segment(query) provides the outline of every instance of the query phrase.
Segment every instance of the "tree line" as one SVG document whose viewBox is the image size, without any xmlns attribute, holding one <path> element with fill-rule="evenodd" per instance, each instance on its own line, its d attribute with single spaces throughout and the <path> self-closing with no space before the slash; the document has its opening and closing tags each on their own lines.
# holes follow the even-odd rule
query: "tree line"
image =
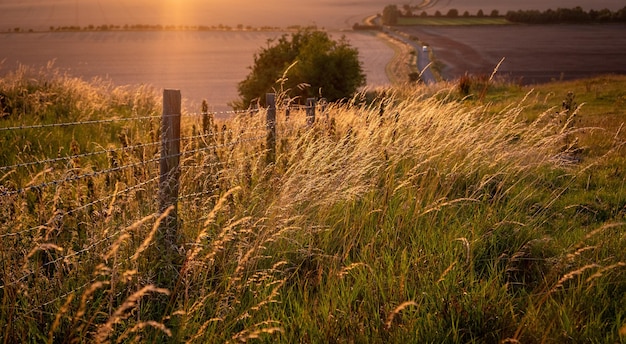
<svg viewBox="0 0 626 344">
<path fill-rule="evenodd" d="M 566 8 L 559 8 L 556 10 L 549 9 L 545 11 L 533 10 L 528 10 L 508 11 L 503 17 L 509 21 L 516 23 L 541 24 L 552 23 L 597 23 L 626 22 L 626 6 L 623 8 L 614 12 L 608 9 L 585 11 L 579 6 L 570 9 Z M 420 13 L 414 12 L 414 8 L 409 5 L 403 5 L 401 9 L 396 5 L 388 5 L 383 9 L 382 20 L 384 25 L 396 25 L 399 18 L 414 17 L 431 17 L 425 10 Z M 441 11 L 436 11 L 433 16 L 438 17 L 454 18 L 463 17 L 501 17 L 499 10 L 492 10 L 488 15 L 481 9 L 475 15 L 471 15 L 467 10 L 461 14 L 458 9 L 449 9 L 444 15 Z"/>
<path fill-rule="evenodd" d="M 231 26 L 222 24 L 208 26 L 206 25 L 193 26 L 187 25 L 166 25 L 156 24 L 112 25 L 95 25 L 91 24 L 86 26 L 70 25 L 72 26 L 49 26 L 48 32 L 68 32 L 91 31 L 296 31 L 304 29 L 318 29 L 315 25 L 306 26 L 296 25 L 286 26 L 288 27 L 268 26 L 254 27 L 250 25 L 239 24 L 235 26 Z M 7 32 L 19 33 L 32 32 L 36 31 L 31 28 L 26 28 L 17 27 L 9 28 Z"/>
<path fill-rule="evenodd" d="M 561 23 L 599 23 L 626 22 L 626 6 L 623 8 L 614 12 L 608 9 L 584 11 L 579 5 L 571 9 L 565 8 L 559 8 L 556 10 L 549 9 L 545 11 L 531 10 L 526 10 L 510 11 L 506 13 L 505 18 L 512 22 L 519 23 L 538 24 Z"/>
<path fill-rule="evenodd" d="M 414 8 L 409 5 L 405 5 L 400 8 L 396 5 L 387 5 L 383 10 L 382 19 L 384 25 L 396 25 L 398 18 L 402 17 L 404 18 L 429 17 L 430 15 L 425 11 L 421 11 L 419 14 L 414 12 Z M 461 14 L 457 9 L 452 8 L 444 14 L 437 10 L 433 16 L 438 17 L 454 18 L 463 17 L 475 17 L 479 18 L 488 17 L 500 17 L 500 14 L 498 10 L 492 10 L 488 15 L 481 9 L 479 10 L 473 15 L 466 11 Z"/>
</svg>

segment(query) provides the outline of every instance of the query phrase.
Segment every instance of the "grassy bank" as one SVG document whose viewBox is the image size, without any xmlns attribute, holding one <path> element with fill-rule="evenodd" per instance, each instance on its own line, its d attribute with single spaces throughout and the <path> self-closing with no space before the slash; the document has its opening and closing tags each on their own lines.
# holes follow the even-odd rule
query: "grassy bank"
<svg viewBox="0 0 626 344">
<path fill-rule="evenodd" d="M 475 80 L 464 95 L 452 84 L 398 88 L 360 95 L 345 104 L 329 106 L 312 128 L 304 129 L 304 114 L 293 110 L 288 122 L 279 109 L 277 163 L 265 164 L 263 143 L 224 144 L 236 140 L 211 129 L 203 139 L 186 142 L 186 150 L 198 150 L 186 157 L 180 183 L 187 198 L 177 204 L 181 220 L 179 250 L 169 258 L 158 243 L 160 214 L 154 202 L 155 184 L 123 191 L 156 177 L 153 168 L 133 169 L 111 176 L 96 176 L 92 180 L 12 193 L 48 178 L 108 168 L 112 159 L 81 158 L 79 163 L 2 170 L 0 237 L 2 268 L 0 275 L 0 332 L 5 342 L 112 341 L 235 342 L 249 340 L 274 343 L 365 342 L 381 343 L 426 342 L 624 342 L 626 338 L 626 181 L 624 77 L 609 77 L 537 86 L 534 90 L 501 82 L 486 86 Z M 56 108 L 60 102 L 41 102 L 40 93 L 66 94 L 50 85 L 79 84 L 78 80 L 61 76 L 47 77 L 19 73 L 0 81 L 0 89 L 15 105 L 11 114 L 0 120 L 3 127 L 50 122 L 73 111 L 75 104 L 102 104 L 89 115 L 89 119 L 139 115 L 134 109 L 158 114 L 158 98 L 141 90 L 123 90 L 91 83 L 67 89 L 69 110 Z M 120 137 L 99 129 L 83 142 L 78 131 L 38 135 L 13 131 L 3 132 L 3 166 L 50 156 L 45 147 L 93 149 L 89 142 L 112 148 L 124 147 Z M 228 127 L 233 136 L 263 126 L 264 110 L 257 115 L 211 122 L 210 128 Z M 127 131 L 130 142 L 151 142 L 149 126 L 122 124 L 110 130 Z M 194 137 L 202 123 L 188 113 L 183 126 L 184 135 Z M 121 153 L 126 164 L 148 160 L 156 151 Z M 106 200 L 72 211 L 98 198 Z M 24 151 L 23 147 L 41 147 L 41 151 Z"/>
</svg>

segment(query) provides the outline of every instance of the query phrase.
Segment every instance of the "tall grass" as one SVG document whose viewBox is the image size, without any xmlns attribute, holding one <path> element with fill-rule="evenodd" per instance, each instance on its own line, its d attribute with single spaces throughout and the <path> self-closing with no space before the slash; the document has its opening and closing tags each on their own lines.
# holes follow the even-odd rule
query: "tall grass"
<svg viewBox="0 0 626 344">
<path fill-rule="evenodd" d="M 559 121 L 548 104 L 532 117 L 534 93 L 528 93 L 505 105 L 477 103 L 457 98 L 453 85 L 440 84 L 430 87 L 394 88 L 371 94 L 360 94 L 342 104 L 329 105 L 313 126 L 307 127 L 303 112 L 293 110 L 288 121 L 279 108 L 276 163 L 266 163 L 264 110 L 227 119 L 184 117 L 185 153 L 182 157 L 179 244 L 175 251 L 164 252 L 158 241 L 160 222 L 166 215 L 156 212 L 156 166 L 150 165 L 84 181 L 36 189 L 1 197 L 0 239 L 2 256 L 0 325 L 3 342 L 118 342 L 135 341 L 178 342 L 435 342 L 623 342 L 625 307 L 624 207 L 626 200 L 623 173 L 623 142 L 615 128 L 599 156 L 570 143 L 583 132 L 579 124 Z M 63 81 L 80 87 L 60 86 L 75 99 L 91 100 L 101 108 L 76 119 L 92 119 L 110 115 L 139 116 L 141 112 L 158 114 L 158 99 L 150 92 L 77 81 L 66 76 L 45 74 L 29 80 L 34 91 Z M 115 163 L 139 162 L 158 153 L 144 150 L 105 159 L 83 159 L 72 166 L 8 171 L 0 175 L 3 190 L 12 190 L 67 174 Z M 119 147 L 152 141 L 157 133 L 131 122 L 90 137 L 101 146 Z M 45 150 L 28 156 L 21 149 L 27 141 L 39 146 L 43 138 L 9 131 L 12 150 L 2 151 L 9 165 L 29 158 L 44 159 Z M 4 126 L 48 120 L 32 118 L 33 100 L 2 121 Z M 34 99 L 16 91 L 27 73 L 21 72 L 2 80 L 2 91 L 13 99 Z M 57 147 L 89 147 L 75 136 L 62 131 L 53 133 Z M 60 111 L 47 104 L 47 116 Z M 163 255 L 176 255 L 171 266 Z"/>
</svg>

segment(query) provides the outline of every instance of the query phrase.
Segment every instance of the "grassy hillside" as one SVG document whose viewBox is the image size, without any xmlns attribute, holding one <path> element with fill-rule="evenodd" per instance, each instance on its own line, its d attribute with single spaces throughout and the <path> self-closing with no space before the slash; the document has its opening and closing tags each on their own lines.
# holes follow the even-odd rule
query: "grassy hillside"
<svg viewBox="0 0 626 344">
<path fill-rule="evenodd" d="M 157 168 L 146 161 L 158 155 L 152 147 L 121 151 L 114 158 L 109 155 L 3 169 L 0 226 L 0 325 L 2 342 L 144 341 L 203 342 L 420 342 L 588 342 L 617 343 L 626 341 L 626 135 L 623 131 L 626 78 L 614 76 L 528 88 L 502 83 L 488 85 L 472 79 L 465 95 L 453 84 L 393 88 L 359 95 L 345 104 L 329 106 L 312 128 L 305 128 L 304 112 L 292 111 L 288 122 L 279 108 L 277 163 L 266 164 L 263 134 L 264 109 L 255 116 L 241 115 L 225 121 L 211 119 L 204 136 L 198 139 L 201 118 L 184 113 L 185 152 L 181 180 L 183 199 L 179 201 L 180 233 L 178 251 L 165 251 L 159 243 L 160 214 L 155 203 Z M 0 88 L 12 105 L 12 113 L 0 120 L 0 127 L 88 119 L 158 115 L 159 99 L 149 90 L 116 88 L 101 82 L 85 82 L 65 76 L 24 71 L 0 80 Z M 132 121 L 86 129 L 53 128 L 46 134 L 15 130 L 1 131 L 3 167 L 99 147 L 119 148 L 155 141 L 150 119 L 147 125 Z M 45 181 L 144 161 L 143 166 L 60 185 L 28 188 Z"/>
</svg>

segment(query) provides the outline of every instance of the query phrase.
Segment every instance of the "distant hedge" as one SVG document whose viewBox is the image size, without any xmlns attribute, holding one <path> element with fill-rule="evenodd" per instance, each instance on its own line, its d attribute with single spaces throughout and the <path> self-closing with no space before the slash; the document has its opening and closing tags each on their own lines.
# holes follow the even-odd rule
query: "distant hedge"
<svg viewBox="0 0 626 344">
<path fill-rule="evenodd" d="M 543 12 L 536 10 L 526 10 L 510 11 L 506 13 L 505 18 L 511 22 L 533 24 L 569 23 L 605 23 L 626 22 L 626 7 L 614 12 L 608 9 L 584 11 L 580 6 L 571 9 L 561 8 L 555 10 L 549 9 Z"/>
</svg>

